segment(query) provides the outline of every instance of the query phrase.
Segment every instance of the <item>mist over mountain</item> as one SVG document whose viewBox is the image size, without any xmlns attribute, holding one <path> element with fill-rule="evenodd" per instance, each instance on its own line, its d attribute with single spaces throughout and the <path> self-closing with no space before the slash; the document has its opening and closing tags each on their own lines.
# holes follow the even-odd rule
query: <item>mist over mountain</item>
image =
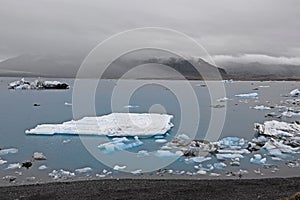
<svg viewBox="0 0 300 200">
<path fill-rule="evenodd" d="M 202 79 L 202 77 L 192 64 L 199 66 L 201 72 L 208 78 L 217 78 L 216 72 L 220 72 L 222 76 L 226 77 L 226 72 L 224 69 L 218 68 L 208 63 L 201 59 L 196 59 L 186 60 L 181 58 L 169 56 L 161 57 L 156 57 L 153 55 L 134 58 L 128 56 L 124 56 L 112 62 L 103 75 L 102 78 L 111 79 L 116 79 L 122 77 L 127 72 L 138 66 L 147 64 L 146 70 L 135 71 L 136 74 L 132 74 L 128 78 L 148 78 L 153 79 L 158 78 L 154 75 L 157 74 L 159 78 L 174 79 L 182 79 L 182 76 L 189 79 Z M 66 57 L 54 55 L 49 56 L 33 55 L 23 55 L 8 59 L 0 63 L 0 76 L 3 76 L 46 77 L 75 78 L 78 70 L 84 58 L 82 57 Z M 167 66 L 177 71 L 181 76 L 177 76 L 177 75 L 161 65 Z M 90 77 L 84 77 L 87 78 L 97 78 L 92 72 Z M 99 65 L 93 68 L 101 67 L 101 62 Z"/>
<path fill-rule="evenodd" d="M 299 65 L 277 64 L 267 64 L 259 62 L 244 63 L 232 62 L 225 62 L 227 63 L 223 63 L 219 66 L 221 66 L 225 69 L 228 74 L 228 77 L 234 79 L 248 79 L 269 80 L 281 80 L 296 79 L 300 79 L 300 67 Z"/>
<path fill-rule="evenodd" d="M 239 62 L 228 62 L 218 63 L 218 67 L 212 65 L 200 58 L 191 58 L 188 60 L 165 53 L 151 53 L 140 52 L 133 55 L 125 55 L 113 61 L 103 74 L 102 78 L 111 79 L 117 79 L 121 77 L 129 71 L 133 72 L 125 78 L 136 79 L 155 79 L 158 77 L 161 79 L 182 79 L 182 77 L 189 79 L 203 79 L 202 75 L 194 68 L 193 64 L 200 67 L 200 71 L 204 73 L 206 78 L 213 79 L 217 79 L 219 74 L 224 79 L 247 80 L 245 79 L 268 80 L 280 80 L 299 79 L 300 75 L 300 66 L 288 64 L 269 64 L 258 62 L 241 63 Z M 85 56 L 79 55 L 64 56 L 56 55 L 42 55 L 27 54 L 11 58 L 4 61 L 0 62 L 0 76 L 33 77 L 47 77 L 70 78 L 75 78 L 78 70 Z M 163 65 L 175 70 L 181 75 L 179 76 L 163 66 Z M 142 69 L 133 70 L 140 65 L 148 65 Z M 99 78 L 92 73 L 91 77 L 85 78 Z M 101 66 L 101 62 L 94 68 L 101 67 Z"/>
</svg>

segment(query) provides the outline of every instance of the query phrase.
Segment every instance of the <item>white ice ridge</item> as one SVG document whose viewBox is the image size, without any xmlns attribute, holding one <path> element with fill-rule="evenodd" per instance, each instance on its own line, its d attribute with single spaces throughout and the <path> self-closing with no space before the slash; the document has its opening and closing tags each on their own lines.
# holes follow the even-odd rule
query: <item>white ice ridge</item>
<svg viewBox="0 0 300 200">
<path fill-rule="evenodd" d="M 27 134 L 40 134 L 44 135 L 65 134 L 92 135 L 120 136 L 149 136 L 165 134 L 169 130 L 173 127 L 171 120 L 174 116 L 166 114 L 146 113 L 112 113 L 110 114 L 101 116 L 93 117 L 85 117 L 79 120 L 73 120 L 65 122 L 61 124 L 45 124 L 39 125 L 32 129 L 24 131 Z"/>
</svg>

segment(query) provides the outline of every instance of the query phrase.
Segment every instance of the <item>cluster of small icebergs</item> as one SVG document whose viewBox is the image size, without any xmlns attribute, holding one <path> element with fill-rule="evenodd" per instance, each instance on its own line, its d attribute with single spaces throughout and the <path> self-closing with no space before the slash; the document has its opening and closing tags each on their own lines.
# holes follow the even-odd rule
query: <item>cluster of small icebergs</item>
<svg viewBox="0 0 300 200">
<path fill-rule="evenodd" d="M 8 88 L 11 89 L 20 90 L 39 89 L 68 89 L 69 87 L 70 86 L 66 83 L 61 82 L 57 81 L 43 81 L 38 79 L 31 82 L 27 81 L 23 78 L 20 80 L 9 83 Z"/>
<path fill-rule="evenodd" d="M 22 176 L 22 171 L 18 171 L 19 169 L 24 168 L 28 169 L 31 168 L 34 162 L 37 161 L 47 160 L 47 158 L 43 153 L 39 152 L 34 152 L 31 160 L 29 160 L 19 163 L 20 162 L 14 163 L 8 163 L 8 161 L 1 158 L 0 159 L 0 165 L 5 165 L 7 166 L 3 169 L 11 173 L 11 171 L 16 170 L 15 172 L 18 176 Z M 14 154 L 18 152 L 18 149 L 14 148 L 8 148 L 6 149 L 1 149 L 0 151 L 0 155 L 3 156 L 4 156 L 8 154 Z M 9 175 L 7 175 L 2 178 L 2 179 L 10 182 L 14 182 L 17 180 L 17 176 Z M 46 165 L 42 165 L 37 168 L 40 170 L 44 170 L 48 168 Z M 26 180 L 29 181 L 35 181 L 36 179 L 36 177 L 26 177 Z"/>
</svg>

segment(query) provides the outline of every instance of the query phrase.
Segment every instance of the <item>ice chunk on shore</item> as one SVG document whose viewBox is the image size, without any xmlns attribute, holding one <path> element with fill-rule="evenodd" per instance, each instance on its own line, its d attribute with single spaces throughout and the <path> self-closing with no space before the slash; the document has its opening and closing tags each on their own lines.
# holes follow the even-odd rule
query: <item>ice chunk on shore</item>
<svg viewBox="0 0 300 200">
<path fill-rule="evenodd" d="M 114 139 L 110 142 L 109 142 L 102 144 L 98 145 L 98 148 L 102 150 L 105 153 L 112 153 L 116 151 L 125 150 L 140 146 L 144 143 L 143 142 L 139 140 L 139 139 L 136 135 L 135 138 L 133 141 L 126 138 L 127 137 L 117 138 L 112 138 Z"/>
<path fill-rule="evenodd" d="M 85 117 L 77 121 L 73 120 L 65 122 L 61 124 L 45 124 L 39 125 L 33 129 L 26 130 L 26 134 L 41 134 L 45 135 L 62 134 L 94 135 L 121 136 L 149 136 L 160 135 L 164 134 L 173 127 L 171 120 L 173 117 L 172 115 L 151 113 L 110 113 L 112 114 L 96 117 Z"/>
<path fill-rule="evenodd" d="M 18 152 L 18 149 L 14 148 L 10 148 L 6 149 L 1 149 L 0 152 L 0 156 L 6 155 L 9 154 L 13 154 Z"/>
<path fill-rule="evenodd" d="M 49 172 L 49 176 L 53 178 L 54 180 L 61 179 L 67 179 L 75 177 L 75 173 L 61 169 L 59 170 L 53 170 L 50 174 Z"/>
<path fill-rule="evenodd" d="M 258 93 L 250 93 L 246 94 L 239 94 L 235 95 L 236 97 L 245 98 L 254 98 L 258 97 Z"/>
</svg>

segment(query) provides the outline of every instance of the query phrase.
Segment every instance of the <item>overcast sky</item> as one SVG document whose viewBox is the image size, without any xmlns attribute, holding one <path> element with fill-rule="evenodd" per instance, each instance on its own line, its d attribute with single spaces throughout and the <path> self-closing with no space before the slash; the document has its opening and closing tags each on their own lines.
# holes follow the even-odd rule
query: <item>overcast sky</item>
<svg viewBox="0 0 300 200">
<path fill-rule="evenodd" d="M 55 54 L 68 55 L 86 54 L 100 42 L 112 35 L 128 29 L 151 26 L 175 29 L 192 37 L 202 44 L 208 50 L 211 55 L 216 56 L 219 60 L 247 56 L 254 54 L 258 56 L 281 57 L 285 59 L 291 57 L 300 57 L 300 0 L 294 0 L 163 0 L 154 0 L 150 1 L 142 0 L 35 0 L 0 0 L 0 60 L 12 56 L 29 53 Z"/>
</svg>

